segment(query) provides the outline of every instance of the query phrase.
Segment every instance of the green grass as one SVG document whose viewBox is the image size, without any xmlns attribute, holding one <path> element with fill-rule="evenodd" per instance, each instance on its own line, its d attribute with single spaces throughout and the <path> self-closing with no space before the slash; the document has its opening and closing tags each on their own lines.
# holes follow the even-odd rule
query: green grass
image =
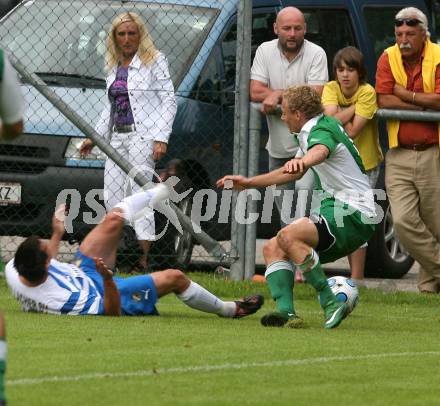
<svg viewBox="0 0 440 406">
<path fill-rule="evenodd" d="M 308 285 L 300 285 L 295 288 L 297 312 L 306 320 L 306 328 L 299 330 L 262 328 L 258 317 L 274 308 L 265 285 L 219 280 L 205 274 L 192 274 L 192 278 L 222 297 L 233 298 L 257 291 L 263 292 L 267 300 L 264 308 L 257 314 L 241 320 L 224 319 L 189 309 L 172 295 L 161 299 L 158 305 L 161 316 L 132 318 L 72 317 L 22 313 L 7 290 L 4 280 L 0 281 L 0 307 L 4 310 L 7 322 L 9 354 L 6 382 L 9 405 L 283 405 L 437 405 L 439 401 L 440 375 L 439 371 L 440 359 L 439 334 L 440 330 L 439 297 L 400 292 L 388 294 L 375 290 L 361 290 L 361 301 L 353 313 L 336 330 L 324 331 L 322 317 L 315 294 Z"/>
</svg>

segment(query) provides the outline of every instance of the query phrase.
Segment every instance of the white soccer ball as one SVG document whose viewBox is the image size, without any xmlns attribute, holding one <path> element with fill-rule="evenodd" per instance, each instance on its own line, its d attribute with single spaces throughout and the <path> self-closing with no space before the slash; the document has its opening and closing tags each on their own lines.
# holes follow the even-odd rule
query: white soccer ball
<svg viewBox="0 0 440 406">
<path fill-rule="evenodd" d="M 341 276 L 335 276 L 328 279 L 328 283 L 331 289 L 339 301 L 344 302 L 348 305 L 350 314 L 354 310 L 359 300 L 359 292 L 355 282 L 348 278 Z"/>
</svg>

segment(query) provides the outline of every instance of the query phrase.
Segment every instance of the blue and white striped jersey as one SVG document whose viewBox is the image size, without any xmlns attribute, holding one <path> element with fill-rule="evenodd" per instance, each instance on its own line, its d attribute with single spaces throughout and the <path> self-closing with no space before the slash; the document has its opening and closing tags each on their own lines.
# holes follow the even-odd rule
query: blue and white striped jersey
<svg viewBox="0 0 440 406">
<path fill-rule="evenodd" d="M 9 287 L 15 297 L 21 304 L 24 311 L 40 312 L 58 314 L 81 315 L 95 315 L 104 313 L 103 298 L 92 280 L 78 267 L 72 264 L 60 262 L 54 259 L 51 260 L 48 272 L 48 276 L 45 282 L 35 287 L 30 287 L 25 285 L 20 281 L 19 276 L 12 259 L 6 266 L 5 273 L 6 280 Z"/>
</svg>

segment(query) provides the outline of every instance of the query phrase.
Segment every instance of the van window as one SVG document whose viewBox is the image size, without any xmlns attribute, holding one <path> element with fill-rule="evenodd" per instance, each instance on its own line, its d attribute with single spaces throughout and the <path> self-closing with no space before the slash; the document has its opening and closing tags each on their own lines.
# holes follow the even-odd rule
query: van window
<svg viewBox="0 0 440 406">
<path fill-rule="evenodd" d="M 306 39 L 322 47 L 325 51 L 327 56 L 329 72 L 331 77 L 333 58 L 337 51 L 347 46 L 351 45 L 356 46 L 351 21 L 347 10 L 335 9 L 313 9 L 301 8 L 304 14 L 307 24 Z"/>
<path fill-rule="evenodd" d="M 307 29 L 306 38 L 311 41 L 321 46 L 326 52 L 328 60 L 329 72 L 331 72 L 332 61 L 335 53 L 340 49 L 349 45 L 356 45 L 354 39 L 353 31 L 350 19 L 347 11 L 339 9 L 309 9 L 305 8 L 303 9 L 307 24 Z M 221 42 L 221 48 L 223 68 L 222 79 L 218 91 L 226 93 L 234 89 L 235 83 L 236 45 L 236 23 L 233 23 Z M 273 31 L 273 26 L 276 16 L 275 12 L 267 12 L 253 15 L 251 48 L 252 46 L 252 61 L 257 47 L 263 42 L 273 40 L 276 36 Z M 192 97 L 202 101 L 201 96 L 203 94 L 206 102 L 206 90 L 207 77 L 209 76 L 209 83 L 214 83 L 218 82 L 218 73 L 213 68 L 214 63 L 212 61 L 215 57 L 213 52 L 210 57 L 210 60 L 201 74 L 192 93 Z M 221 102 L 218 99 L 214 101 L 212 102 Z"/>
<path fill-rule="evenodd" d="M 83 87 L 84 78 L 105 79 L 104 56 L 106 50 L 105 41 L 112 20 L 120 13 L 131 10 L 140 14 L 146 23 L 156 47 L 167 56 L 174 85 L 177 87 L 186 73 L 185 69 L 192 61 L 215 20 L 218 10 L 211 8 L 170 4 L 166 1 L 162 3 L 126 3 L 119 0 L 98 0 L 90 3 L 89 7 L 84 7 L 84 0 L 47 0 L 39 2 L 27 1 L 14 13 L 4 20 L 0 26 L 0 38 L 13 54 L 31 71 L 44 74 L 45 79 L 51 76 L 53 85 L 57 83 L 65 87 Z"/>
<path fill-rule="evenodd" d="M 221 42 L 221 59 L 223 62 L 224 88 L 227 89 L 233 90 L 235 84 L 236 58 L 237 34 L 237 27 L 235 23 L 234 23 Z"/>
<path fill-rule="evenodd" d="M 215 50 L 211 54 L 204 68 L 199 77 L 193 90 L 190 95 L 190 97 L 198 101 L 216 104 L 220 104 L 221 101 L 220 96 L 220 89 L 221 87 L 219 71 L 216 57 L 215 56 L 216 53 Z"/>
<path fill-rule="evenodd" d="M 273 26 L 276 16 L 275 12 L 269 12 L 267 13 L 256 13 L 253 15 L 252 26 L 251 49 L 251 60 L 253 60 L 257 47 L 263 42 L 277 38 L 273 30 Z M 235 84 L 236 47 L 237 31 L 236 23 L 234 23 L 229 31 L 223 39 L 221 47 L 224 64 L 224 70 L 225 78 L 228 88 L 233 88 Z"/>
<path fill-rule="evenodd" d="M 397 13 L 402 7 L 365 7 L 363 11 L 369 38 L 374 50 L 376 61 L 387 47 L 394 44 L 395 42 L 394 23 L 393 25 L 394 18 Z"/>
<path fill-rule="evenodd" d="M 261 14 L 253 15 L 252 39 L 251 46 L 252 52 L 251 57 L 253 61 L 256 50 L 262 42 L 270 41 L 276 38 L 276 34 L 274 32 L 273 27 L 276 17 L 276 13 L 265 13 Z"/>
<path fill-rule="evenodd" d="M 215 49 L 211 54 L 203 70 L 200 75 L 190 96 L 196 100 L 219 104 L 223 101 L 227 104 L 233 104 L 234 98 L 233 94 L 235 85 L 236 61 L 237 26 L 234 22 L 221 40 L 220 47 Z M 268 41 L 276 37 L 273 31 L 273 23 L 275 20 L 275 12 L 271 13 L 262 13 L 253 15 L 252 30 L 252 59 L 253 59 L 256 49 L 261 42 Z M 219 61 L 216 60 L 216 55 L 220 51 Z"/>
</svg>

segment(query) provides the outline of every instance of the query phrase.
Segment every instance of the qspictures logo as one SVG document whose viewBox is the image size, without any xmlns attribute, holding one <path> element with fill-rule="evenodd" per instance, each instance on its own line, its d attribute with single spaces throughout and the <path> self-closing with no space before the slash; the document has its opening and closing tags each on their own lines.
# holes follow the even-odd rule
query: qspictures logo
<svg viewBox="0 0 440 406">
<path fill-rule="evenodd" d="M 386 193 L 381 189 L 368 190 L 364 193 L 351 190 L 341 190 L 332 194 L 318 190 L 282 191 L 273 186 L 267 187 L 264 191 L 253 189 L 242 190 L 238 193 L 235 206 L 233 206 L 233 196 L 232 185 L 227 184 L 225 189 L 206 189 L 194 190 L 192 187 L 180 192 L 175 189 L 181 179 L 172 175 L 164 182 L 167 186 L 170 198 L 155 205 L 154 209 L 162 214 L 166 219 L 166 225 L 159 230 L 155 230 L 155 240 L 159 239 L 164 236 L 170 224 L 181 234 L 183 229 L 178 216 L 170 204 L 172 202 L 177 205 L 185 199 L 191 199 L 191 208 L 190 217 L 194 231 L 200 234 L 204 222 L 215 220 L 219 224 L 226 224 L 230 222 L 232 217 L 240 224 L 250 224 L 260 221 L 264 224 L 272 224 L 274 220 L 275 198 L 281 198 L 281 219 L 287 224 L 306 215 L 306 207 L 310 206 L 312 211 L 320 206 L 325 199 L 334 199 L 334 217 L 338 227 L 344 227 L 344 218 L 357 211 L 361 213 L 362 221 L 367 224 L 378 224 L 382 221 L 384 213 L 381 207 L 377 202 L 386 199 Z M 100 223 L 111 208 L 107 207 L 100 202 L 109 200 L 104 189 L 92 189 L 83 198 L 77 189 L 65 189 L 57 196 L 57 206 L 68 203 L 69 209 L 63 218 L 67 232 L 73 233 L 73 221 L 78 219 L 89 225 L 95 225 Z M 125 184 L 127 195 L 143 190 L 147 191 L 158 184 L 151 182 L 142 188 L 134 187 L 132 178 L 127 178 Z M 153 208 L 146 204 L 145 208 L 138 212 L 134 218 L 133 223 L 152 216 Z M 249 212 L 247 204 L 249 200 L 259 201 L 261 210 L 254 212 Z M 86 207 L 91 210 L 79 210 Z"/>
</svg>

